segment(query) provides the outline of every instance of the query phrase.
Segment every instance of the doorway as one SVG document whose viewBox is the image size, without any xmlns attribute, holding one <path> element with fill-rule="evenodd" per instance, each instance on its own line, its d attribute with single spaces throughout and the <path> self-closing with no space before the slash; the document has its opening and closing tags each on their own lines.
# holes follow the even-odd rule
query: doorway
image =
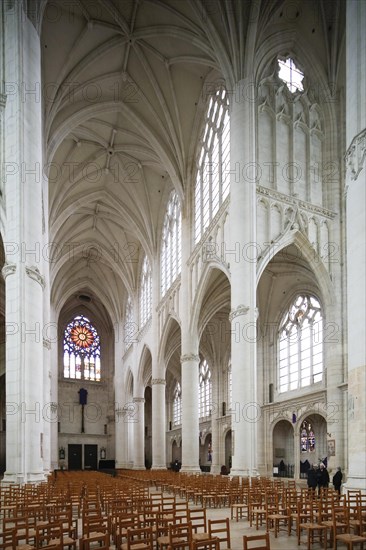
<svg viewBox="0 0 366 550">
<path fill-rule="evenodd" d="M 82 445 L 80 444 L 69 444 L 68 447 L 68 469 L 71 470 L 81 470 L 82 468 Z"/>
<path fill-rule="evenodd" d="M 98 449 L 97 445 L 90 444 L 86 444 L 85 446 L 84 444 L 84 469 L 97 470 L 97 465 L 98 459 L 97 455 Z"/>
</svg>

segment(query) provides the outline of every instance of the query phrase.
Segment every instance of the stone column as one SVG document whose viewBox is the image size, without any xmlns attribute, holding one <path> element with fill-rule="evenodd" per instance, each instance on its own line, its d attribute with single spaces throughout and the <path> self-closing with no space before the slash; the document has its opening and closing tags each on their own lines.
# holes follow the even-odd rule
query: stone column
<svg viewBox="0 0 366 550">
<path fill-rule="evenodd" d="M 48 362 L 50 369 L 50 404 L 51 402 L 50 413 L 52 416 L 52 421 L 50 427 L 50 452 L 51 468 L 52 470 L 57 469 L 61 466 L 59 458 L 58 431 L 58 423 L 62 421 L 63 407 L 58 398 L 58 374 L 59 370 L 58 357 L 58 347 L 60 344 L 57 323 L 57 318 L 55 310 L 52 308 L 50 315 L 50 330 L 47 332 L 49 337 L 48 345 L 50 346 L 48 353 Z M 48 344 L 45 341 L 43 345 Z"/>
<path fill-rule="evenodd" d="M 199 400 L 198 370 L 199 362 L 199 356 L 195 354 L 186 354 L 181 356 L 182 382 L 182 465 L 181 472 L 199 472 Z"/>
<path fill-rule="evenodd" d="M 6 361 L 7 428 L 6 439 L 6 471 L 4 475 L 4 482 L 35 482 L 44 480 L 44 460 L 49 465 L 49 457 L 44 456 L 51 451 L 44 444 L 44 421 L 43 416 L 45 379 L 48 375 L 48 369 L 44 369 L 43 356 L 43 292 L 45 288 L 45 279 L 42 273 L 42 168 L 43 164 L 42 149 L 41 66 L 40 41 L 35 29 L 24 13 L 21 2 L 9 2 L 4 7 L 5 25 L 5 75 L 7 100 L 5 110 L 5 196 L 7 217 L 6 221 L 5 248 L 6 261 L 3 270 L 6 283 L 6 320 L 7 324 Z"/>
<path fill-rule="evenodd" d="M 219 389 L 219 382 L 223 372 L 218 372 L 216 368 L 212 365 L 212 404 L 211 421 L 212 443 L 212 456 L 211 473 L 216 474 L 220 473 L 221 467 L 220 459 L 219 422 L 219 418 L 221 415 L 221 405 L 222 401 Z"/>
<path fill-rule="evenodd" d="M 165 385 L 166 383 L 164 378 L 152 378 L 152 442 L 153 460 L 152 469 L 166 469 L 166 433 L 165 410 L 166 397 L 165 396 Z"/>
<path fill-rule="evenodd" d="M 133 397 L 133 404 L 135 409 L 133 429 L 134 433 L 134 469 L 145 469 L 144 439 L 144 407 L 145 399 L 142 397 Z"/>
<path fill-rule="evenodd" d="M 255 158 L 255 101 L 250 98 L 253 94 L 253 78 L 248 77 L 237 83 L 232 101 L 231 119 L 231 173 L 230 224 L 230 242 L 226 252 L 225 261 L 230 264 L 231 278 L 231 311 L 230 315 L 231 329 L 232 395 L 232 426 L 233 448 L 231 475 L 253 476 L 257 475 L 257 436 L 256 423 L 260 416 L 260 410 L 257 402 L 256 375 L 256 261 L 257 254 L 256 241 L 256 181 Z"/>
<path fill-rule="evenodd" d="M 191 235 L 189 215 L 182 215 L 182 263 L 181 286 L 181 322 L 182 340 L 181 372 L 182 406 L 182 464 L 181 471 L 190 472 L 200 472 L 199 463 L 199 407 L 198 368 L 199 362 L 197 332 L 197 327 L 191 327 L 191 312 L 192 294 L 190 273 L 187 267 L 187 263 L 190 252 L 190 239 Z"/>
<path fill-rule="evenodd" d="M 159 302 L 160 294 L 160 289 L 159 285 L 160 277 L 156 276 L 153 280 L 152 295 L 152 324 L 151 328 L 152 334 L 151 344 L 152 366 L 152 469 L 166 469 L 166 418 L 165 365 L 160 363 L 158 358 L 159 326 L 158 321 L 157 306 Z M 159 261 L 155 260 L 153 268 L 153 272 L 157 274 L 160 270 L 160 265 Z"/>
<path fill-rule="evenodd" d="M 127 468 L 127 459 L 126 452 L 127 448 L 126 427 L 128 416 L 127 417 L 123 376 L 124 374 L 122 357 L 126 347 L 126 336 L 121 322 L 116 324 L 115 341 L 115 365 L 114 380 L 115 402 L 115 452 L 116 468 Z"/>
<path fill-rule="evenodd" d="M 365 69 L 366 63 L 366 36 L 364 31 L 366 24 L 366 2 L 355 0 L 347 0 L 346 54 L 346 136 L 348 149 L 346 155 L 347 170 L 346 177 L 346 194 L 347 270 L 348 364 L 348 475 L 346 487 L 350 489 L 361 489 L 366 491 L 366 341 L 366 283 L 366 218 L 365 214 L 366 196 L 366 77 Z"/>
</svg>

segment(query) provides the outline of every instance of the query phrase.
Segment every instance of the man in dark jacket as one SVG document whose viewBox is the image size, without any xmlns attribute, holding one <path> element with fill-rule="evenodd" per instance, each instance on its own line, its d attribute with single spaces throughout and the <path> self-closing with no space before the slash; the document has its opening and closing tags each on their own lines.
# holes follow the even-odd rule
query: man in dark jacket
<svg viewBox="0 0 366 550">
<path fill-rule="evenodd" d="M 325 463 L 320 463 L 320 464 L 317 477 L 319 494 L 320 494 L 321 488 L 327 488 L 329 484 L 330 478 L 329 479 L 329 474 L 324 464 Z"/>
<path fill-rule="evenodd" d="M 342 482 L 343 475 L 341 471 L 341 467 L 337 467 L 337 470 L 333 477 L 332 481 L 333 483 L 334 488 L 340 495 L 340 490 Z"/>
<path fill-rule="evenodd" d="M 307 484 L 309 489 L 311 488 L 314 492 L 317 486 L 317 466 L 313 464 L 312 464 L 310 468 L 307 473 Z"/>
</svg>

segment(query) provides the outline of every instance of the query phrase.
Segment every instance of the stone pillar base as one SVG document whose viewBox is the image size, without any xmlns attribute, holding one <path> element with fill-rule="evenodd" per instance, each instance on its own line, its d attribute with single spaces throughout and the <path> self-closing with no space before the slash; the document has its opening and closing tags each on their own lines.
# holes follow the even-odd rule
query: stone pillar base
<svg viewBox="0 0 366 550">
<path fill-rule="evenodd" d="M 232 477 L 237 476 L 246 478 L 249 477 L 260 477 L 259 473 L 258 473 L 257 469 L 255 469 L 252 471 L 251 471 L 248 469 L 231 469 L 229 476 Z"/>
<path fill-rule="evenodd" d="M 151 468 L 151 470 L 167 470 L 167 466 L 165 465 L 155 465 L 153 464 Z"/>
<path fill-rule="evenodd" d="M 11 484 L 40 483 L 46 481 L 46 476 L 44 472 L 30 472 L 25 475 L 22 473 L 11 473 L 5 472 L 3 477 L 2 484 Z"/>
<path fill-rule="evenodd" d="M 181 473 L 202 473 L 200 468 L 195 466 L 182 466 L 180 470 Z"/>
</svg>

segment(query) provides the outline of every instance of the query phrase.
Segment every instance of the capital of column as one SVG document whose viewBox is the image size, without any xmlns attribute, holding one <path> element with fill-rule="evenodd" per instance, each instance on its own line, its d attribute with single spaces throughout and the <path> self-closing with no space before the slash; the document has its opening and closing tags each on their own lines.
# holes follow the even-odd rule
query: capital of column
<svg viewBox="0 0 366 550">
<path fill-rule="evenodd" d="M 246 306 L 242 304 L 234 308 L 230 311 L 229 318 L 230 323 L 234 318 L 235 318 L 239 316 L 246 315 L 249 311 L 249 306 Z"/>
<path fill-rule="evenodd" d="M 125 417 L 127 412 L 127 410 L 123 408 L 119 408 L 115 410 L 115 414 L 116 414 L 118 418 L 123 417 Z"/>
<path fill-rule="evenodd" d="M 43 290 L 45 287 L 45 280 L 44 276 L 40 273 L 39 269 L 35 266 L 27 266 L 25 267 L 26 273 L 30 278 L 39 283 Z"/>
<path fill-rule="evenodd" d="M 345 155 L 345 160 L 347 168 L 350 172 L 351 176 L 351 180 L 356 180 L 359 174 L 363 168 L 366 156 L 366 128 L 354 137 Z"/>
<path fill-rule="evenodd" d="M 146 400 L 142 397 L 135 397 L 131 400 L 135 403 L 144 403 L 145 401 Z"/>
<path fill-rule="evenodd" d="M 5 262 L 5 263 L 2 269 L 2 274 L 5 280 L 7 277 L 8 276 L 14 274 L 16 271 L 17 267 L 15 263 Z"/>
<path fill-rule="evenodd" d="M 199 355 L 195 354 L 185 354 L 181 356 L 181 363 L 192 361 L 194 361 L 199 362 L 200 358 Z"/>
<path fill-rule="evenodd" d="M 153 378 L 152 381 L 152 385 L 166 385 L 166 380 L 161 378 Z"/>
</svg>

